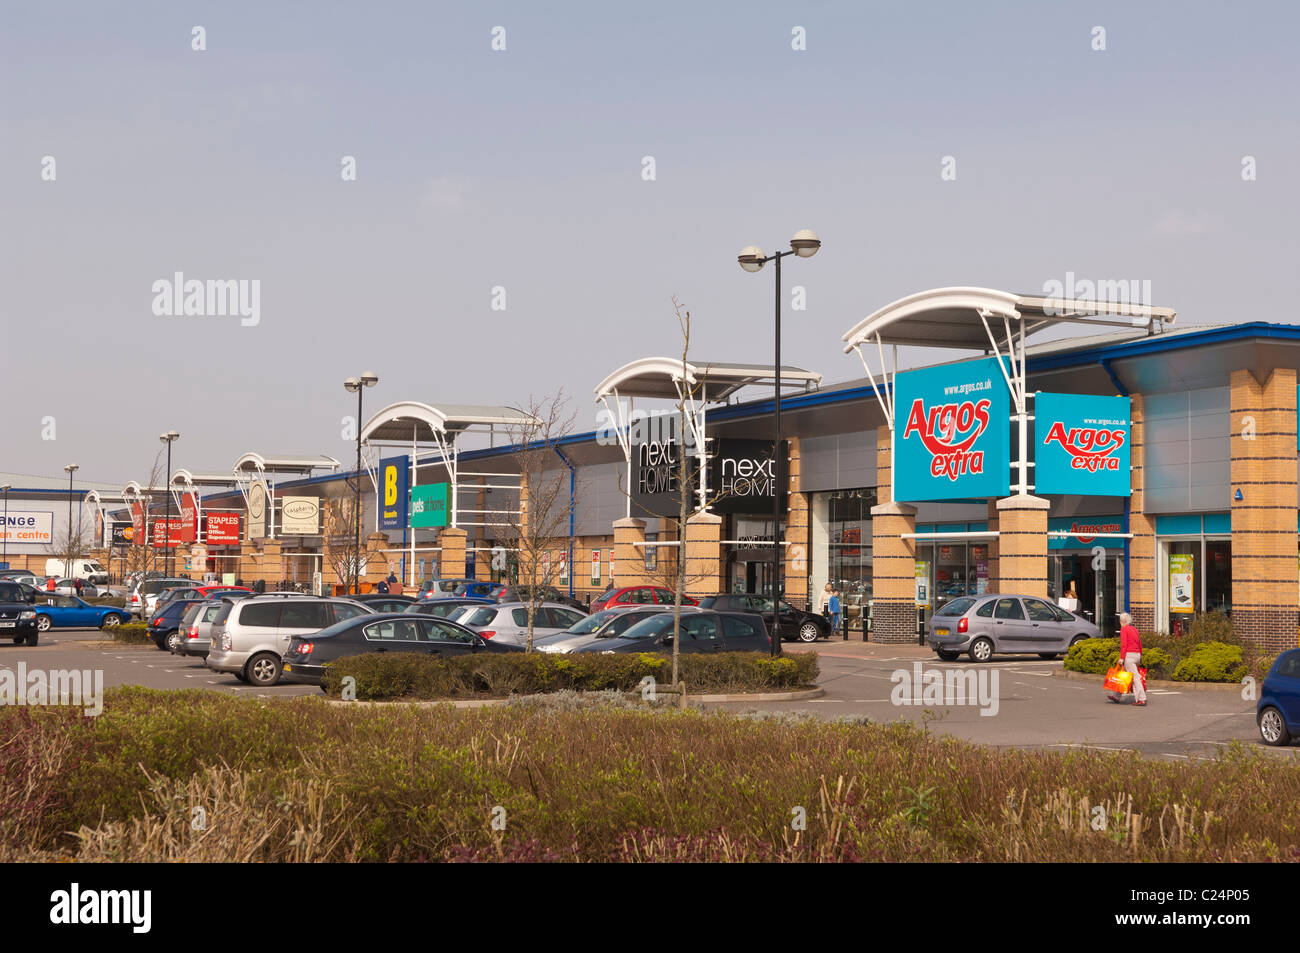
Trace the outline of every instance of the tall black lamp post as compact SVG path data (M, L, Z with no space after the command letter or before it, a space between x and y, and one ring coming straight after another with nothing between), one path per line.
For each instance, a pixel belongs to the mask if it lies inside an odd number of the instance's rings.
M64 470L69 473L68 516L67 556L65 560L65 577L72 579L71 552L73 547L72 512L73 490L73 475L80 465L74 463L65 466Z
M171 578L173 573L172 550L170 532L171 472L171 445L180 436L178 432L172 430L160 435L159 439L167 445L166 487L165 494L165 528L163 544L165 548L165 569L167 577Z
M781 416L781 258L791 255L806 258L812 257L822 245L815 233L807 229L800 229L791 239L789 251L775 253L769 256L756 246L747 246L737 258L740 265L746 272L757 273L769 261L775 261L775 385L773 466L774 479L782 470L779 454L782 439ZM772 586L773 606L773 621L771 652L774 656L781 652L780 624L781 578L780 567L782 558L780 532L782 488L774 485Z
M362 397L364 389L378 383L379 377L372 372L365 372L360 378L350 377L344 381L346 391L356 392L358 401L356 451L356 490L354 516L355 548L352 564L353 582L353 595L359 595L359 567L361 547L361 463L363 418L362 413Z
M8 568L7 553L7 541L9 533L8 514L8 501L11 485L7 483L0 486L0 491L4 492L4 514L3 535L0 539L3 545L3 556L0 556L0 561L3 561L6 569Z

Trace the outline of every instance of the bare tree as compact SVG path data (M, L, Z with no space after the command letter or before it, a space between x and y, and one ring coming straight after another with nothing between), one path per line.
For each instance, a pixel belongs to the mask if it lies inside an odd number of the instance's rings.
M556 550L556 539L568 538L573 505L571 482L574 478L560 442L572 432L575 416L567 407L568 401L561 388L554 396L540 400L531 396L521 421L506 428L512 447L512 458L520 477L521 489L519 518L501 527L497 542L514 551L519 591L527 607L526 651L532 652L537 607L558 578L561 561ZM570 558L566 545L564 559L566 566Z
M360 575L360 555L357 544L354 488L349 494L324 500L323 528L330 555L329 564L339 582L348 588L349 593L358 591Z
M79 519L76 528L70 526L61 532L54 535L50 544L46 547L49 554L63 561L65 576L73 576L72 564L87 555L89 551L89 545Z

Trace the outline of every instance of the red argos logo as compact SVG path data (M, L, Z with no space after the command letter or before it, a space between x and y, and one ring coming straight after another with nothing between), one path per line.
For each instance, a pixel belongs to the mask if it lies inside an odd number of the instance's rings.
M917 432L928 452L932 455L931 472L934 477L945 477L954 483L961 475L983 473L984 451L971 449L988 425L990 403L988 399L930 406L928 414L920 397L913 401L903 436L904 441Z
M1072 428L1067 431L1062 422L1056 421L1052 425L1044 442L1044 447L1056 443L1071 456L1071 469L1093 472L1104 470L1115 471L1119 469L1119 458L1112 455L1124 445L1127 433L1122 429L1084 428Z

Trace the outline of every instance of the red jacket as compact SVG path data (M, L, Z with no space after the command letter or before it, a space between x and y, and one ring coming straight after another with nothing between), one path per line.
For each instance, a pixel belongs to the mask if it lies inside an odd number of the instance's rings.
M1131 653L1141 654L1142 648L1139 633L1135 626L1131 625L1122 626L1120 634L1120 651L1122 656Z

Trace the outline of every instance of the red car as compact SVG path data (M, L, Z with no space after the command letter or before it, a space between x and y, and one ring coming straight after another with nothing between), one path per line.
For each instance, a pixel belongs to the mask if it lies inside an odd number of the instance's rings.
M673 605L675 601L675 594L673 590L660 586L643 585L617 588L604 593L592 602L590 610L593 613L613 606L634 605ZM681 604L693 606L698 604L697 600L689 596L683 595Z

